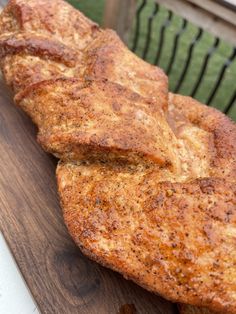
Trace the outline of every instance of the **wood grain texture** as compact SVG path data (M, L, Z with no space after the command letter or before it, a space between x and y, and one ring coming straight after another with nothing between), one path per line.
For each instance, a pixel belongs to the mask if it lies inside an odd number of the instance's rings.
M176 313L176 307L170 303L157 296L146 291L131 282L125 280L118 274L102 267L86 258L75 245L68 234L63 221L57 194L55 175L56 160L42 150L35 140L36 130L29 118L12 103L12 96L4 84L0 81L0 151L1 155L0 172L0 227L13 253L27 283L42 313L58 313L63 314L84 313L88 314L123 313L154 313L167 314Z
M185 0L155 0L155 2L163 6L172 11L176 14L186 19L190 22L213 34L213 35L230 43L236 46L236 35L235 37L236 28L235 24L236 18L236 12L231 11L229 9L223 8L223 10L220 10L220 6L214 3L216 1L207 1L207 2L211 2L212 7L212 11L208 11L206 8L206 1ZM229 15L227 15L227 20L225 14L226 11L230 11ZM230 18L231 22L228 22ZM232 24L232 20L235 22ZM214 7L217 5L217 8Z
M103 23L103 27L106 28L111 28L115 30L123 41L127 43L128 43L129 36L129 32L133 24L133 20L135 15L137 4L137 0L106 0L105 2L105 6Z

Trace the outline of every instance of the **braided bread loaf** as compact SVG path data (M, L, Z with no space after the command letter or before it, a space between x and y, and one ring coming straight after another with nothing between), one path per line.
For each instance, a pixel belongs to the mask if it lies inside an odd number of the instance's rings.
M57 169L58 187L66 225L72 237L86 255L104 265L115 270L144 287L172 301L205 307L206 312L236 313L236 187L235 183L236 165L236 125L217 110L209 108L190 98L178 95L168 94L168 81L162 70L146 63L131 53L113 31L101 29L68 4L60 0L11 0L0 16L0 65L6 81L15 93L15 102L29 115L39 128L38 140L44 149L60 159ZM182 313L202 313L197 308L181 305Z

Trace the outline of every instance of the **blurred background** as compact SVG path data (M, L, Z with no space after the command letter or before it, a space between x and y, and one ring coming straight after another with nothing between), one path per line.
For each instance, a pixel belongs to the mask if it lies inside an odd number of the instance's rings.
M226 113L236 121L236 1L214 1L208 0L204 1L170 0L166 1L144 0L122 0L118 1L112 0L69 0L70 3L79 9L87 16L102 26L107 26L117 29L120 35L129 47L133 51L142 58L153 64L160 66L169 76L170 91L192 96L204 103L215 107ZM124 29L120 31L120 26L125 24Z

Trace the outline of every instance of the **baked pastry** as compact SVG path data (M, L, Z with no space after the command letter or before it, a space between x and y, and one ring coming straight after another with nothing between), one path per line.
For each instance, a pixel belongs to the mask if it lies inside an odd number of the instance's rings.
M72 237L86 255L104 265L115 270L149 290L159 294L172 301L204 307L208 311L236 313L236 252L235 247L236 225L236 187L235 183L236 165L236 125L216 109L209 108L190 98L178 95L168 94L167 78L162 70L148 64L132 54L124 45L113 31L101 29L68 4L60 0L49 1L43 0L11 0L0 17L0 64L7 83L14 90L16 103L29 115L39 128L38 140L45 150L57 156L60 160L57 170L58 185L65 221ZM201 310L190 306L182 306L183 314Z
M102 264L120 272L149 290L160 293L167 299L204 306L215 310L234 313L235 269L235 237L235 184L231 174L235 169L232 163L226 171L224 162L234 158L233 152L230 148L235 136L235 129L228 124L228 119L213 109L207 108L188 98L174 95L171 101L174 112L170 111L172 126L176 133L179 143L179 154L183 165L182 175L167 167L155 168L108 162L61 162L57 170L58 184L61 197L65 221L73 238L84 253ZM198 119L198 127L190 120L188 106L195 110L194 119ZM230 154L219 160L225 151L226 145ZM181 110L181 120L173 120ZM207 115L209 127L203 124ZM214 118L215 125L209 118ZM199 116L196 112L200 109Z

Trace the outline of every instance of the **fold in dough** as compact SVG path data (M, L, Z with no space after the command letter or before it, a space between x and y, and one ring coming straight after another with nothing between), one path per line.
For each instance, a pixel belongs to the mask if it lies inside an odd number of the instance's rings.
M7 84L11 87L15 95L15 102L29 115L39 128L38 140L45 150L61 159L57 168L58 187L66 225L70 233L85 255L108 267L112 268L145 288L181 305L180 310L182 314L201 313L236 313L236 181L236 125L216 109L209 108L188 97L168 93L168 79L162 70L143 61L129 51L113 31L101 29L81 13L62 0L11 0L0 16L0 66Z

